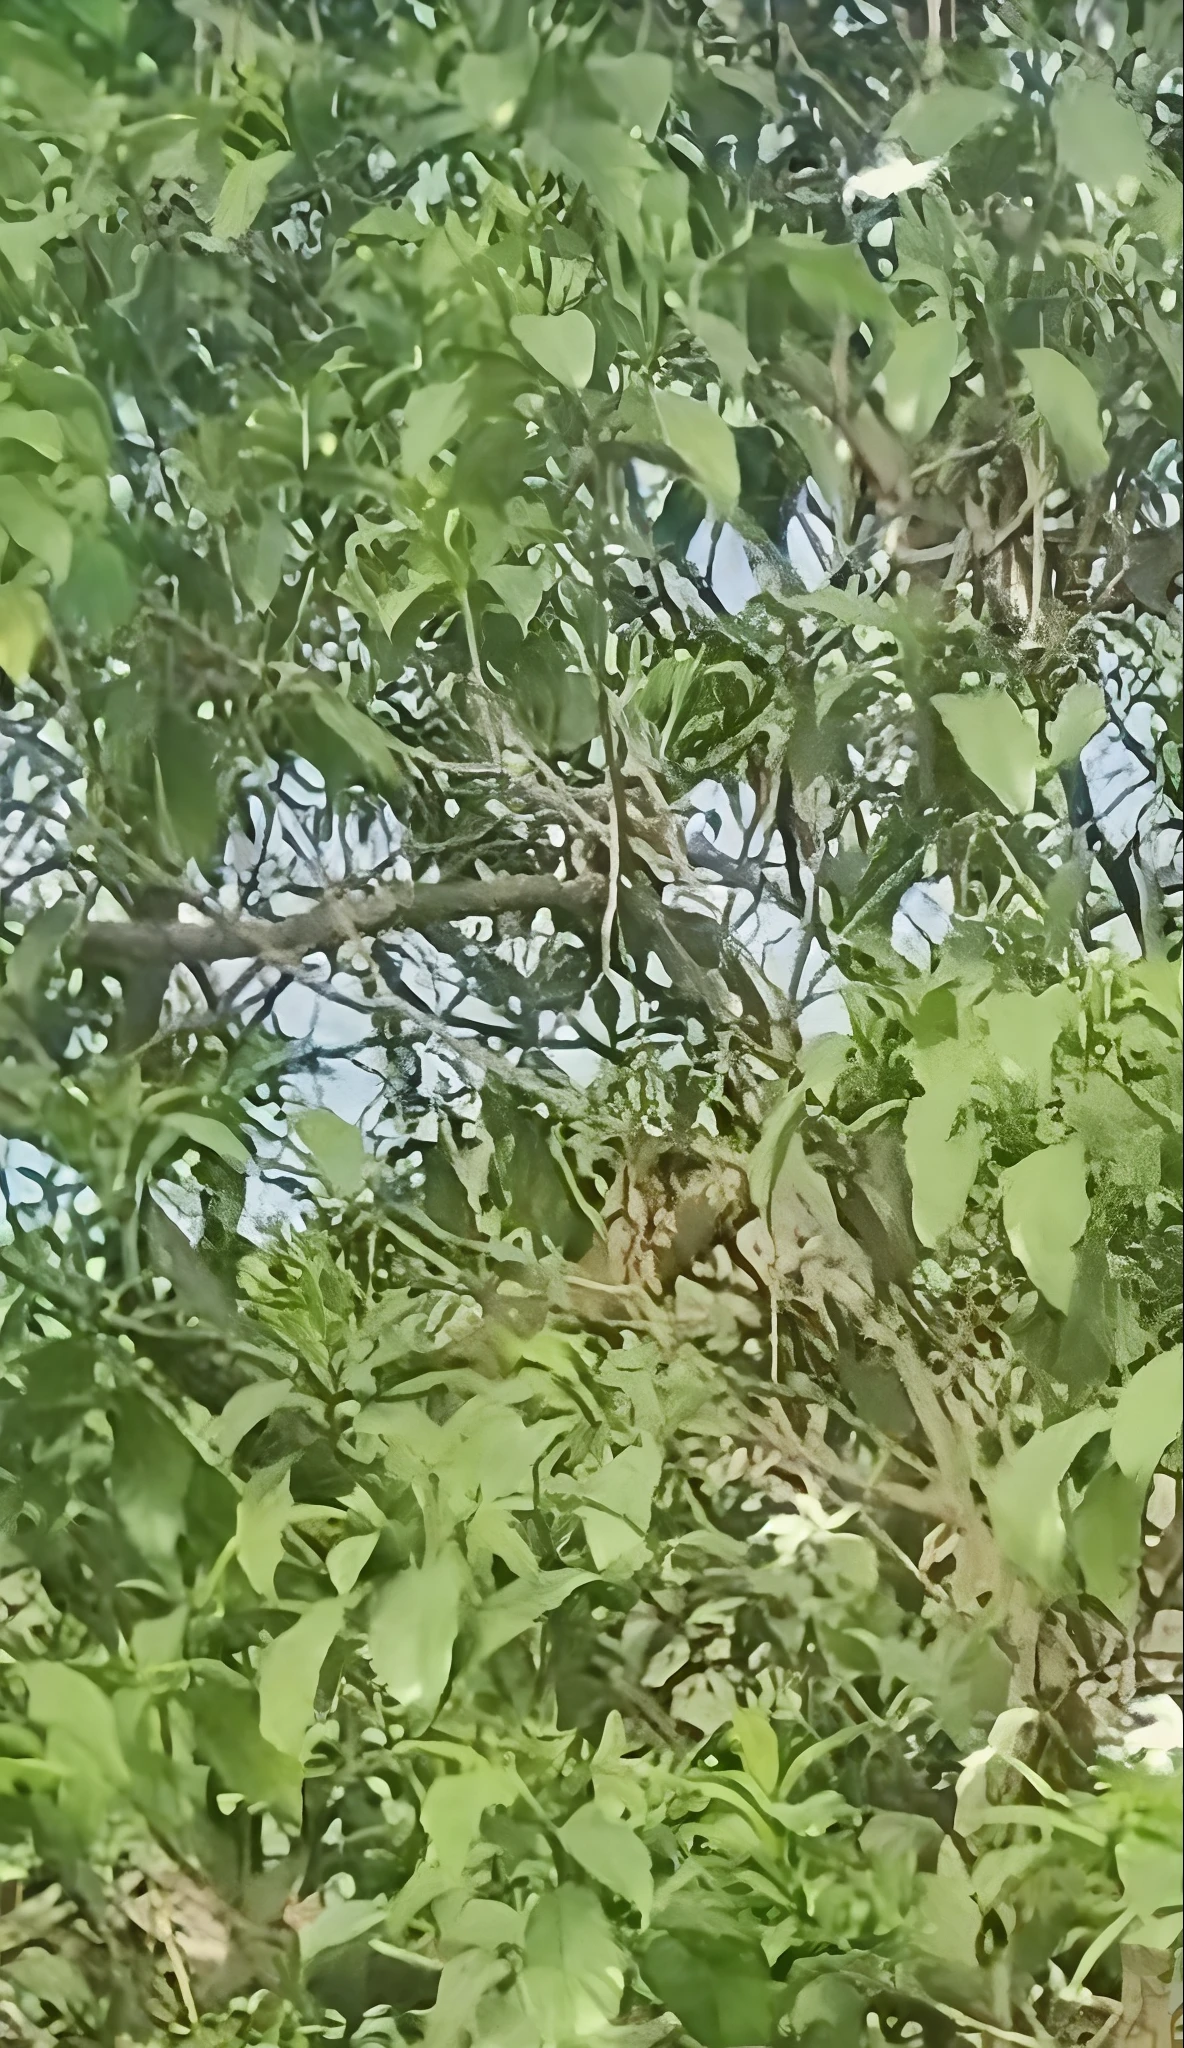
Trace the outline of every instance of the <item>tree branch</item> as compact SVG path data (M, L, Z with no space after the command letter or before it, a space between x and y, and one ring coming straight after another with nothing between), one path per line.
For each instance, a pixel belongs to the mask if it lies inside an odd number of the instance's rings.
M123 969L164 963L189 965L251 957L267 963L290 963L360 938L395 929L423 930L435 924L511 912L527 914L543 909L574 915L590 912L602 903L606 885L602 877L591 874L569 879L546 875L518 875L448 882L393 885L365 894L327 896L306 911L274 922L256 918L212 919L198 923L174 921L92 922L81 931L78 953L85 964Z

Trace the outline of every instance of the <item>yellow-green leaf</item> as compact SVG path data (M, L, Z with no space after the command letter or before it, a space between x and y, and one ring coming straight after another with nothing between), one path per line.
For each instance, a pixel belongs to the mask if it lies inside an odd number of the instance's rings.
M1082 1447L1107 1427L1107 1413L1096 1406L1036 1432L1023 1446L989 1475L986 1486L991 1525L1001 1549L1010 1562L1047 1590L1053 1590L1058 1582L1067 1539L1060 1498L1061 1484Z
M369 1642L373 1666L380 1683L400 1706L417 1709L424 1718L434 1711L448 1683L460 1617L460 1601L464 1575L459 1553L449 1548L420 1566L412 1565L386 1582L374 1600L369 1622Z
M906 439L919 440L928 434L948 400L953 370L962 341L955 323L944 313L938 313L914 326L899 329L894 350L883 372L885 414L892 426Z
M1184 1349L1178 1344L1153 1358L1136 1372L1120 1393L1111 1427L1111 1449L1119 1469L1145 1490L1163 1455L1180 1432L1184 1407Z
M363 1137L357 1127L327 1109L315 1109L302 1113L296 1120L296 1129L322 1179L331 1192L345 1198L355 1196L364 1185L367 1159Z
M292 159L292 153L284 149L253 159L240 159L231 166L222 185L211 224L211 233L220 240L234 240L246 233L260 212L272 182Z
M63 582L69 573L72 549L72 530L67 521L46 496L38 480L10 475L0 475L0 529L32 557L46 565L54 582Z
M1014 816L1029 812L1034 801L1040 755L1038 735L1007 691L993 688L969 694L940 693L932 698L931 703L949 732L966 766Z
M596 333L591 321L580 311L573 309L554 315L515 315L510 322L511 332L521 348L557 382L574 393L583 390L592 375L596 346Z
M0 587L0 666L14 683L26 680L49 626L49 617L44 601L36 591L22 585L6 584Z
M1108 716L1105 696L1099 684L1089 681L1080 681L1071 685L1062 699L1048 733L1048 767L1057 769L1077 759L1086 745L1105 724Z
M739 466L732 430L708 404L672 392L660 392L654 395L661 432L667 445L691 474L718 515L727 515L739 500L741 484Z
M1099 402L1093 387L1082 371L1058 350L1044 347L1016 351L1025 370L1035 406L1063 460L1072 485L1082 488L1107 469L1109 458L1101 427Z
M344 1610L340 1599L330 1599L315 1603L289 1628L260 1651L258 1669L260 1730L265 1740L282 1753L299 1757L303 1751L305 1737L314 1717L315 1701L323 1662L340 1629Z
M1136 110L1119 99L1112 84L1104 77L1088 75L1077 65L1059 78L1051 112L1060 169L1097 191L1113 195L1122 184L1148 184L1155 161Z
M1016 107L1015 97L997 88L976 88L943 81L926 93L914 95L893 119L887 132L900 138L915 157L925 159L944 156L983 127L999 121Z
M1074 1249L1089 1222L1090 1204L1087 1190L1084 1149L1076 1138L1029 1154L1001 1174L1004 1225L1013 1251L1037 1288L1055 1308L1067 1313L1076 1272Z
M648 1921L653 1901L653 1880L650 1854L636 1832L626 1822L611 1818L592 1802L577 1809L559 1831L559 1838L566 1852L590 1877L636 1908L644 1924Z

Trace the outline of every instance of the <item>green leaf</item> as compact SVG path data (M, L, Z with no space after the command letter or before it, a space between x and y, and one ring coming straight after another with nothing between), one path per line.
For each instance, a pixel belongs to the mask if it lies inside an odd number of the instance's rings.
M217 1118L190 1111L179 1110L170 1113L161 1120L162 1129L188 1140L190 1144L212 1153L232 1167L242 1171L251 1164L251 1155L237 1134Z
M671 392L656 392L655 403L663 440L700 486L717 515L726 516L738 503L741 487L739 466L732 430L707 404Z
M643 1966L645 1980L658 2001L676 2016L691 2037L705 2048L747 2048L773 2040L780 1994L760 1948L750 1947L739 1939L728 1943L706 1940L685 1941L663 1933L644 1951Z
M1090 1212L1083 1147L1077 1138L1031 1153L1001 1174L1004 1225L1013 1251L1038 1289L1055 1308L1067 1313L1077 1270L1073 1249L1085 1231Z
M66 0L70 10L86 27L110 42L119 44L125 36L132 0Z
M504 606L525 634L553 580L549 564L541 562L535 567L505 564L485 570L483 579L495 592Z
M653 1878L649 1852L632 1827L605 1814L597 1805L590 1803L576 1810L559 1830L559 1838L566 1852L591 1877L634 1907L647 1925L653 1902Z
M923 94L914 95L892 120L887 133L899 137L917 159L944 157L960 143L987 126L995 124L1017 108L1016 97L998 88L976 88L943 81Z
M740 1707L732 1718L731 1731L748 1774L764 1793L775 1794L780 1778L780 1761L778 1740L775 1728L766 1713L755 1707Z
M532 35L514 47L494 53L466 52L457 67L453 83L460 101L475 122L497 131L505 129L512 121L518 105L528 89L538 59L538 44Z
M1072 1543L1087 1593L1102 1602L1126 1627L1134 1620L1138 1592L1137 1577L1142 1548L1142 1517L1146 1486L1135 1482L1109 1463L1092 1478L1070 1524Z
M421 1802L420 1821L435 1859L450 1876L458 1880L463 1874L486 1811L513 1804L523 1790L512 1770L485 1762L473 1752L472 1766L435 1778Z
M868 268L858 248L849 243L831 244L812 234L783 234L771 247L784 260L793 289L817 316L831 324L843 318L855 322L893 322L896 318L890 298Z
M991 1046L998 1057L1016 1067L1033 1082L1039 1101L1046 1102L1052 1090L1052 1057L1055 1046L1075 1019L1077 1006L1070 991L1059 987L1046 990L1038 997L1025 990L989 993L980 1008L987 1023Z
M33 914L16 945L4 964L3 986L6 994L24 1001L31 1000L58 960L62 946L79 921L83 907L77 898L63 897L56 903Z
M263 1380L241 1387L231 1396L219 1417L208 1426L209 1439L223 1458L231 1457L248 1433L262 1421L282 1408L302 1408L317 1413L316 1404L284 1380Z
M293 1506L288 1466L284 1465L266 1468L251 1475L238 1504L236 1524L236 1554L249 1583L262 1598L273 1599L275 1572L284 1555L283 1536L291 1521Z
M129 620L135 608L136 594L125 555L112 542L84 535L75 541L69 575L55 597L54 613L73 629L99 642L108 641Z
M40 1947L27 1947L17 1957L5 1959L4 1975L22 1991L65 2014L87 2015L93 2010L94 1996L80 1969L65 1956Z
M1136 1911L1141 1922L1155 1922L1160 1915L1178 1914L1181 1902L1181 1864L1176 1844L1128 1838L1117 1842L1115 1849L1115 1862L1122 1887L1124 1907ZM1157 1934L1152 1936L1153 1945L1167 1947L1167 1941ZM1131 1940L1138 1940L1138 1928L1131 1932Z
M165 826L182 856L204 862L215 846L222 817L215 752L206 725L169 708L162 714L157 732L157 765Z
M314 1717L315 1701L323 1663L341 1628L344 1610L341 1599L328 1599L312 1604L293 1625L261 1650L258 1661L259 1717L262 1738L280 1752L299 1758L303 1753L305 1737Z
M953 369L961 347L961 338L955 323L944 313L938 313L914 326L899 329L894 350L883 372L885 415L893 427L907 440L921 440L929 433L948 400Z
M1035 1433L1020 1449L987 1476L986 1489L992 1529L1004 1555L1019 1570L1047 1591L1054 1591L1059 1583L1067 1536L1060 1501L1060 1486L1082 1447L1107 1428L1108 1415L1095 1406Z
M55 583L62 583L69 573L73 541L72 530L65 518L48 499L38 480L0 474L0 530L35 560L44 563Z
M196 1728L198 1752L212 1767L223 1790L238 1793L250 1807L265 1809L294 1830L299 1830L302 1818L303 1769L298 1759L268 1744L260 1730L255 1692L249 1687L235 1683L229 1671L222 1679L206 1666L201 1677L186 1690L186 1705Z
M696 308L686 313L687 326L704 345L719 369L726 385L733 391L742 391L747 376L755 371L758 366L741 331L732 321L711 312Z
M1119 100L1110 82L1101 76L1088 76L1079 65L1061 73L1053 99L1051 114L1060 168L1071 177L1090 186L1096 192L1114 194L1123 183L1136 186L1148 182L1155 161L1135 109Z
M291 547L291 536L286 523L276 511L266 511L257 527L247 529L240 537L232 553L239 583L245 595L256 610L267 611L279 588L284 564Z
M810 613L823 618L831 618L848 628L863 627L898 638L901 622L900 615L894 603L824 586L810 592L793 594L784 601L788 609Z
M1048 768L1056 770L1076 760L1086 745L1106 724L1108 713L1104 693L1098 683L1087 681L1072 683L1062 699L1048 733Z
M56 415L49 411L26 408L15 404L0 403L0 441L13 440L30 447L53 463L63 460L64 446L61 424Z
M182 1433L145 1398L130 1395L119 1407L114 1420L114 1451L111 1468L112 1493L125 1529L140 1551L159 1570L167 1571L187 1523L187 1490L195 1462L195 1455Z
M344 1538L332 1547L326 1559L326 1567L331 1581L338 1592L343 1595L351 1591L378 1543L378 1531L372 1531Z
M281 149L253 159L240 159L231 166L223 182L211 223L211 232L217 239L229 241L239 238L251 227L264 204L271 184L292 160L292 152Z
M626 56L591 55L588 61L588 74L603 100L630 130L639 129L644 140L650 142L654 140L671 96L673 72L670 60L655 52L637 50Z
M400 1706L417 1709L423 1719L430 1719L448 1685L460 1619L460 1604L465 1575L459 1553L450 1547L420 1566L411 1566L388 1581L377 1594L370 1612L369 1643L372 1663L378 1680Z
M27 679L39 649L49 629L49 613L39 593L25 586L8 583L0 586L0 666L13 682L20 683Z
M989 689L966 695L943 693L933 696L931 703L949 732L966 766L1013 815L1024 815L1033 807L1040 755L1038 736L1010 695L1002 689Z
M1109 457L1101 428L1099 402L1092 385L1082 372L1059 351L1044 347L1017 350L1017 354L1024 368L1035 405L1063 459L1070 481L1075 487L1082 488L1107 469Z
M401 463L404 474L410 477L422 476L428 469L434 457L446 447L464 421L468 411L468 381L463 378L447 383L431 383L417 386L411 393L404 408L404 419L401 443Z
M298 693L297 702L308 707L322 726L348 749L361 769L369 772L382 785L391 786L398 781L400 766L399 755L393 740L379 723L340 691L329 687L310 686Z
M599 1572L636 1553L649 1527L654 1493L661 1473L661 1452L653 1440L623 1450L591 1476L579 1482L580 1500L578 1510L592 1557Z
M534 1625L566 1600L573 1591L590 1582L593 1574L574 1568L561 1568L502 1588L485 1600L477 1614L475 1630L475 1660L481 1662Z
M960 1223L981 1162L980 1131L974 1108L974 1089L978 1072L978 1054L965 1036L956 1036L913 1051L912 1065L925 1093L910 1100L904 1119L905 1161L912 1187L912 1214L914 1231L922 1244L936 1248Z
M519 314L510 319L511 332L521 348L556 381L572 392L582 391L592 375L596 348L596 331L588 317L578 310L569 310L556 315L542 316Z
M82 1671L44 1657L17 1667L27 1689L29 1719L55 1739L51 1745L54 1752L63 1747L59 1738L65 1738L65 1750L111 1787L124 1787L128 1782L128 1771L119 1737L112 1697Z
M525 1965L520 1981L524 1998L547 2048L566 2048L566 2044L600 2035L606 2022L615 2016L621 2002L624 1960L596 1894L583 1887L566 1883L545 1894L536 1902L526 1926Z
M297 1132L310 1153L321 1178L332 1193L347 1199L357 1195L365 1183L367 1156L361 1131L328 1109L314 1109L303 1113L295 1119Z
M1180 1433L1184 1408L1184 1349L1178 1344L1153 1358L1133 1375L1119 1394L1111 1427L1111 1450L1118 1468L1145 1492L1165 1451Z
M385 1898L347 1897L334 1891L327 1897L322 1911L300 1925L298 1935L300 1961L305 1972L320 1957L338 1949L352 1947L380 1929L388 1917L388 1906Z

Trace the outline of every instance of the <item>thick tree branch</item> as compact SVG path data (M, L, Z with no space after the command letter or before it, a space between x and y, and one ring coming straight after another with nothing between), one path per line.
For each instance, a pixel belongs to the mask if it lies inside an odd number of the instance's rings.
M360 938L396 929L423 930L435 924L508 912L531 914L540 909L572 915L586 914L601 905L606 885L602 877L592 874L569 879L545 875L522 875L433 883L392 885L369 893L327 896L306 911L274 922L257 918L213 919L197 923L175 921L91 922L80 935L79 953L85 964L122 970L165 963L190 965L251 957L267 963L290 963Z

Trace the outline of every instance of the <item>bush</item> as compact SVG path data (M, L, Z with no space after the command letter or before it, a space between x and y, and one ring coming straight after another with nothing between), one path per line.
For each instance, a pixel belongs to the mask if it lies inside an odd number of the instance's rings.
M1180 448L1180 9L1146 0L942 8L568 0L1 0L0 635L4 801L0 1399L0 2041L505 2048L815 2048L1164 2039L1180 1909Z

